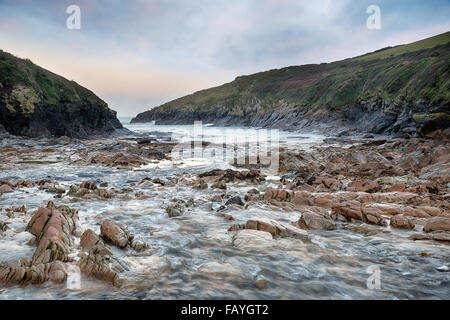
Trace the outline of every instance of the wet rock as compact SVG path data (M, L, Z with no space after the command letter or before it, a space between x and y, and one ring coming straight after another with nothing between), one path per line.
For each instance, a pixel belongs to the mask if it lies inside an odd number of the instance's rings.
M77 211L64 206L57 207L50 201L45 208L39 207L25 229L35 236L37 241L37 248L32 258L32 265L43 264L57 260L65 262L71 260L68 255L70 250L70 247L73 243L72 235L75 229L75 221L77 218Z
M202 179L201 178L198 182L198 183L195 187L194 185L194 189L200 190L204 190L208 188L208 184Z
M120 285L120 281L118 273L112 270L109 264L109 260L106 255L101 254L97 247L93 247L88 254L82 253L79 261L78 265L82 273L88 276L92 276L100 280L106 281L114 285L118 286Z
M244 203L240 197L238 196L234 196L236 197L233 197L227 200L228 201L224 204L227 206L235 204L241 206L245 205L244 204Z
M423 231L429 233L429 232L442 231L450 231L450 218L440 217L433 217L435 218L428 219L426 224L425 225Z
M146 249L149 247L148 245L141 236L134 236L132 240L130 245L131 247L132 248L137 251L141 251Z
M166 182L165 182L159 178L154 178L156 179L151 180L153 184L160 184L158 185L165 186L166 184Z
M360 180L358 181L353 181L348 184L347 189L348 191L357 192L364 192L371 193L379 191L380 187L378 183L374 181L366 180Z
M244 198L245 201L255 201L259 200L260 194L259 190L258 190L254 188L250 190L246 193L246 194Z
M200 272L206 275L221 277L236 277L236 278L240 277L241 273L241 271L235 266L229 263L222 263L211 261L213 262L207 262L204 264L199 268L199 272Z
M395 215L397 216L393 216L390 221L390 225L395 228L403 229L407 229L409 230L414 229L415 225L415 223L410 219L402 215Z
M245 229L240 231L235 235L233 237L232 242L234 246L241 248L268 248L273 246L273 239L272 235L268 232L264 231L256 230Z
M175 217L181 216L183 212L183 208L182 210L179 206L174 205L176 206L168 206L166 209L166 213L167 211L168 215L170 218Z
M409 239L414 241L419 240L430 240L441 241L446 243L450 243L450 232L438 232L434 233L427 233L425 234L421 233L417 233L410 236Z
M301 229L312 230L334 230L335 228L333 221L322 216L313 213L305 212L303 212L301 217L297 223L297 224Z
M213 189L217 189L226 190L227 188L227 186L225 182L223 181L218 181L211 185L212 190Z
M291 200L293 196L293 192L289 190L281 189L269 189L265 192L264 199L267 200L287 201L289 201Z
M226 183L234 182L239 181L246 181L251 182L257 184L265 180L264 176L261 175L257 170L241 171L235 171L231 169L223 170L216 169L205 173L199 174L198 178L213 177L218 177L218 181L222 181Z
M273 236L288 237L299 239L306 242L310 242L311 239L306 231L287 224L282 223L274 220L263 218L252 218L246 222L245 228L250 229L268 232Z
M111 251L103 241L93 230L89 229L87 229L82 235L80 239L80 245L83 251L88 252L92 249L96 247L96 251L103 255L111 255L112 253Z
M60 261L54 261L50 263L32 265L30 266L23 263L19 265L0 266L0 283L25 285L28 284L39 284L49 280L54 282L61 283L67 279L67 274L65 265Z
M80 188L90 190L96 190L98 189L96 185L94 184L96 183L85 181L87 182L84 182L80 184Z
M126 248L130 240L131 236L129 232L127 227L123 224L107 220L102 223L101 228L101 234L102 238L116 246L120 248Z
M12 187L6 184L4 184L0 186L0 194L2 193L6 193L13 192L13 189L11 188Z

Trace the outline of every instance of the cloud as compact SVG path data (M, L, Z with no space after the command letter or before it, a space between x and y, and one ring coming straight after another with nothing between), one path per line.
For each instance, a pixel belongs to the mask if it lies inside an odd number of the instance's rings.
M44 0L37 2L21 0L2 0L0 4L0 48L31 60L52 71L74 80L94 91L122 115L131 115L185 94L233 80L236 76L285 66L333 61L368 52L390 45L410 42L450 30L450 5L447 0L399 0L395 1L381 0L318 0L314 1L290 0L226 0L221 1L199 0L137 0L133 1L105 0ZM382 9L382 31L370 31L365 27L367 16L366 7L377 3ZM82 29L78 31L65 28L66 8L72 4L80 5L82 17Z

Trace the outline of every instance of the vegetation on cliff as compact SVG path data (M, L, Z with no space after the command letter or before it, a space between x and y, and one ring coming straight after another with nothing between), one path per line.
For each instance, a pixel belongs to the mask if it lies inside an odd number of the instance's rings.
M122 127L116 116L115 112L109 109L106 103L89 90L77 84L34 64L28 59L21 59L1 50L0 51L0 123L11 133L31 136L46 135L65 135L85 137L91 134L109 132Z
M293 66L235 78L233 82L217 87L197 92L170 102L146 112L140 114L132 121L141 122L155 120L170 122L170 118L185 118L190 121L195 117L201 118L216 117L250 117L279 111L288 106L289 112L306 111L313 109L322 108L322 112L344 110L349 106L366 101L380 99L386 104L399 103L413 103L422 100L435 105L448 105L450 98L449 78L450 56L450 32L410 44L379 50L373 53L337 62L314 65Z

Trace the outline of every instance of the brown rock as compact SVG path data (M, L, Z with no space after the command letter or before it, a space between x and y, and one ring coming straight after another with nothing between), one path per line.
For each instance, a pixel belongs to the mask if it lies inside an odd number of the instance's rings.
M366 180L361 180L357 181L353 181L348 184L347 189L348 191L359 192L364 192L371 193L376 192L378 191L380 187L378 183L374 181Z
M425 225L423 231L429 233L429 232L442 231L450 231L450 218L442 217L433 217L435 218L428 219L426 224Z
M397 216L393 216L390 221L390 225L395 228L406 229L410 230L413 229L414 229L415 225L413 221L402 215L395 215Z
M312 213L308 212L304 212L301 217L297 223L298 225L301 229L318 230L334 230L335 226L333 222L329 219L327 219L322 216Z
M118 223L108 220L107 220L102 223L101 228L101 236L107 241L120 248L126 248L128 244L131 239L131 236L127 228L124 224Z

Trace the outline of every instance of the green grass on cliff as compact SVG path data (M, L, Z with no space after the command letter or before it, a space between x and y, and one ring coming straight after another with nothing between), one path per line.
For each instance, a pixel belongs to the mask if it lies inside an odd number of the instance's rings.
M443 34L407 45L386 49L359 57L326 64L294 66L238 77L234 81L221 86L200 91L167 103L143 114L187 114L193 112L221 116L229 115L248 116L278 109L289 103L297 108L309 108L319 106L341 107L365 100L380 97L389 102L400 101L416 101L420 99L427 99L436 103L448 103L450 99L449 77L450 61L450 31Z
M21 107L23 112L33 112L35 105L39 104L43 106L48 105L56 106L62 103L70 103L83 101L99 107L107 108L107 104L96 96L93 92L77 84L36 65L28 59L21 59L1 50L0 51L0 96L2 100L7 102L8 110L14 109L13 104L17 104Z
M409 52L413 52L425 49L433 48L437 46L446 44L450 42L450 32L442 34L429 38L405 45L400 45L395 47L382 49L377 51L378 52L371 53L355 58L355 60L364 60L385 59L395 57Z

